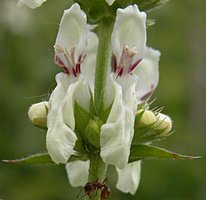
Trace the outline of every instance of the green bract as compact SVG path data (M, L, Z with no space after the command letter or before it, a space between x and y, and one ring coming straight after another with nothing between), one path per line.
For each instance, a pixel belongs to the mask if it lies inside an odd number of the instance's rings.
M86 14L88 18L88 22L91 23L99 23L103 18L107 18L109 17L114 19L116 17L116 13L117 9L121 8L125 8L129 5L132 5L137 4L140 10L144 11L146 12L158 7L161 6L169 0L114 0L74 0L74 2L78 3L81 7L81 8Z

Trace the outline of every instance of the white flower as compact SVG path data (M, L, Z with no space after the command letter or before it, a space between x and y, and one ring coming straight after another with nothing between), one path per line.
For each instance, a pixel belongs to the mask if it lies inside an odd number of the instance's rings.
M33 9L41 6L46 0L19 0L17 4L18 7L22 7L23 5L27 5L29 7Z
M107 5L112 5L113 4L115 0L107 0L105 1L109 4Z
M113 102L112 108L106 123L102 127L100 136L101 156L104 162L115 165L119 168L124 168L127 164L130 151L130 147L134 132L134 122L137 105L144 100L144 97L151 93L157 85L158 79L158 68L159 52L146 47L146 14L139 11L137 6L136 5L117 10L117 15L112 34L112 51L114 59L113 71L110 75L107 85L107 88L105 100L105 107L106 107Z
M96 57L92 49L96 48L98 40L96 34L88 32L85 13L81 10L78 4L74 4L71 8L65 11L60 24L59 30L54 48L55 48L55 63L64 69L64 73L57 74L56 79L57 85L55 89L52 93L49 102L48 125L47 140L47 149L53 161L57 163L66 163L70 156L75 153L73 150L77 137L74 131L75 127L74 110L74 101L75 101L86 110L89 110L90 100L89 82L91 79L91 75L87 73L83 74L84 70L80 70L86 68L91 71L93 70L90 68L95 66L91 65L90 67L91 62L95 62ZM93 40L93 44L89 41ZM87 37L88 39L88 46L87 43Z
M116 187L121 191L125 193L129 193L133 195L137 192L136 191L138 188L140 180L141 166L141 161L135 161L137 162L128 163L123 169L119 169L117 168L118 177L118 181Z
M87 183L89 172L89 160L87 161L78 161L68 162L66 165L66 170L67 174L70 184L74 187L85 186L86 182Z

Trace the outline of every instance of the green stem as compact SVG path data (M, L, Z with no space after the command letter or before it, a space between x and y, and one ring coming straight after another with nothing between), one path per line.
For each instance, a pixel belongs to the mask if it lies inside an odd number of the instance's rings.
M111 18L104 18L99 24L98 29L98 33L99 41L97 55L96 65L95 78L94 100L94 104L97 116L100 116L100 114L103 109L103 102L105 87L107 75L107 69L109 65L110 60L111 46L111 35L113 28L114 20Z
M93 153L95 154L91 154L89 158L90 158L90 167L89 172L90 170L89 175L89 181L94 181L98 179L98 182L102 182L103 181L105 177L106 167L105 163L104 163L99 154L100 153Z
M103 108L103 101L106 82L108 67L110 62L111 52L111 35L113 28L114 20L110 18L105 18L100 21L97 31L99 39L97 54L96 66L95 77L94 100L94 104L97 117L98 115L101 119L101 115ZM90 182L97 181L101 183L102 183L105 178L105 174L107 166L105 164L102 160L99 153L94 153L89 156L90 162L89 176L88 181ZM100 200L100 192L98 191L99 192L94 191L94 192L92 200ZM88 196L87 199L89 199Z
M105 178L106 171L107 167L101 158L99 154L100 153L95 153L90 155L90 159L89 176L88 181L90 182L97 181L101 183ZM92 200L98 200L102 199L100 197L100 192L94 191L92 195L93 195L93 196ZM88 197L87 199L89 199Z

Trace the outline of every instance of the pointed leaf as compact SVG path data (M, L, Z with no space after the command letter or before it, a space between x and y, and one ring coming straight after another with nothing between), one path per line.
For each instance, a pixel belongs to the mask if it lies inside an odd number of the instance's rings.
M11 160L3 160L3 162L14 164L49 164L54 163L50 157L48 153L38 153L40 154L35 154L24 158Z
M40 154L36 154L29 156L25 157L25 158L10 160L2 160L3 162L11 164L29 164L33 165L38 164L55 164L52 160L48 153L38 153ZM69 159L69 161L83 160L83 161L88 160L88 159L87 155L83 154L85 155L81 154L83 155L72 155Z
M190 160L198 158L200 158L201 157L197 157L186 155L182 155L171 151L165 150L165 149L150 145L144 145L140 144L142 145L133 145L131 148L130 153L129 162L131 162L144 159L151 158L165 159L166 158L177 159Z

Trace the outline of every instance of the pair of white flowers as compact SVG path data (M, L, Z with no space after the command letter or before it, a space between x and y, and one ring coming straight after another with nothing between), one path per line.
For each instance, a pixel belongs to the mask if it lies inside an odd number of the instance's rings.
M118 179L117 188L124 192L134 194L139 186L141 164L140 161L128 163L131 145L134 133L134 123L137 106L142 102L153 92L158 83L159 75L158 71L159 51L146 47L146 14L140 11L136 5L131 5L124 9L118 9L116 19L111 37L111 57L113 60L113 67L108 60L108 69L107 80L104 99L104 107L105 109L112 105L111 110L106 123L102 125L100 135L100 154L104 162L107 164L115 165L118 173ZM98 38L87 23L87 18L84 12L80 8L78 4L74 4L71 8L65 11L60 23L59 32L54 46L55 50L55 63L64 69L64 73L60 73L56 75L57 86L52 93L49 102L49 109L47 121L48 130L46 139L48 152L55 163L66 163L68 175L71 185L76 186L85 185L88 177L89 161L77 161L67 163L70 156L75 154L74 148L77 138L75 131L75 125L74 108L75 101L85 110L89 112L91 99L94 95L94 88L96 57L98 42ZM23 3L33 8L41 5L44 1L21 0L19 3L20 7ZM111 5L114 1L106 1Z
M130 152L130 148L134 132L134 123L135 115L138 104L142 102L147 95L152 93L158 82L158 64L160 52L146 47L146 14L139 11L135 4L124 9L118 9L116 19L111 37L111 57L113 57L113 67L109 61L108 73L104 101L104 109L112 105L110 113L106 122L101 128L100 137L100 154L104 162L107 164L115 165L118 173L118 179L117 188L124 192L135 193L139 183L140 175L140 161L127 164ZM98 42L98 38L96 34L90 31L85 13L80 8L78 4L74 4L71 8L65 11L61 21L55 45L55 63L64 69L64 73L60 73L56 75L57 86L51 95L49 102L47 142L47 148L50 155L54 162L59 163L67 163L67 169L70 182L73 186L77 186L84 185L87 181L89 165L89 161L83 162L84 161L67 162L70 156L74 154L74 148L77 138L75 131L74 104L75 102L88 112L90 108L90 101L94 94L94 86L96 57Z

